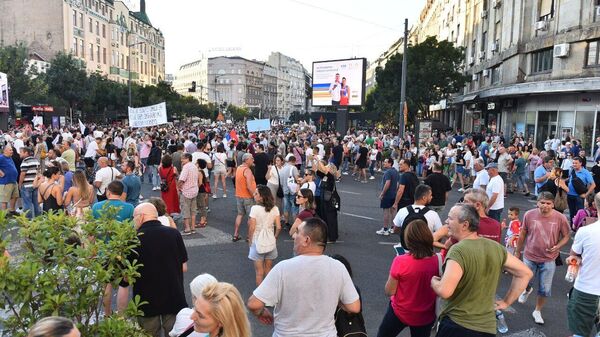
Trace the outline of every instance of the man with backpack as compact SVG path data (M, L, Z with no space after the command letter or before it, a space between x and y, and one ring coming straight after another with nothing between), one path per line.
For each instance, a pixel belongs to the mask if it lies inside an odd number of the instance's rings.
M438 213L426 206L432 201L432 190L430 186L422 184L415 187L414 198L414 204L405 207L400 209L393 220L394 226L393 232L400 234L400 240L402 247L406 248L406 245L404 241L403 232L406 227L411 221L418 220L422 220L426 222L432 233L436 231L442 227L442 223Z

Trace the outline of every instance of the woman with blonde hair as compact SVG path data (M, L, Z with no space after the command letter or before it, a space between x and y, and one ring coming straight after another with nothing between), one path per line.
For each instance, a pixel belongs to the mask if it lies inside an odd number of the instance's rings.
M194 311L190 317L194 322L194 329L198 332L208 332L210 337L250 337L251 333L250 324L247 315L244 303L238 290L231 283L220 282L211 284L204 288L201 295L194 304Z
M30 337L80 337L81 335L75 324L69 319L61 317L55 316L50 316L42 319L35 324L30 330L27 336Z
M172 330L168 333L170 337L178 337L182 336L195 337L205 337L206 332L200 333L194 331L194 323L190 317L194 313L194 308L183 308L178 313ZM202 296L203 289L211 284L218 282L216 278L210 274L205 273L195 277L189 284L192 298L192 305L194 305L197 299Z
M89 210L94 200L94 193L93 187L89 184L83 171L78 170L73 174L72 181L72 187L69 188L65 197L64 202L70 215L75 216L79 218L83 218L85 211Z

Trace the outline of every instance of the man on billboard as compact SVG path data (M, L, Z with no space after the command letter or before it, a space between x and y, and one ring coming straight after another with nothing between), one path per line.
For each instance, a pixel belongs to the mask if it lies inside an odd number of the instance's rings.
M332 106L340 106L341 92L340 74L336 72L335 76L335 80L334 82L330 84L329 92L331 96L332 100Z

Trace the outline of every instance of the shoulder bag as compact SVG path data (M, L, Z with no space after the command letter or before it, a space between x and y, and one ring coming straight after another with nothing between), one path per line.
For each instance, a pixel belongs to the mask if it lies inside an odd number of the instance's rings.
M585 194L587 191L587 187L585 183L577 176L575 170L571 170L571 182L573 187L575 191L578 195Z
M276 194L277 197L279 198L283 198L284 196L283 187L282 189L280 175L276 165L274 165L276 171L278 176L278 188Z

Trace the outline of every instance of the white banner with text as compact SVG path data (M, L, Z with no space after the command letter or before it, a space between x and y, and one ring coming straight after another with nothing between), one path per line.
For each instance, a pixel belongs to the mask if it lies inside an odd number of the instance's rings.
M129 119L129 123L130 127L135 127L137 128L142 127L155 126L167 123L167 118L166 103L164 102L155 105L137 108L128 107Z

